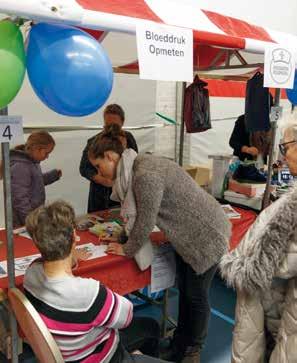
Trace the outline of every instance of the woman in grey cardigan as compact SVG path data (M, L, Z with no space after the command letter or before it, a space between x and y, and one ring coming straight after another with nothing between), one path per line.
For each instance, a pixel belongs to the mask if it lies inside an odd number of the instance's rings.
M207 333L210 310L208 296L211 283L221 257L227 251L230 234L230 225L220 206L213 197L209 195L198 186L184 170L175 163L166 159L146 154L138 155L129 149L124 150L123 143L123 136L120 130L116 125L112 125L92 144L89 150L89 160L100 172L104 176L114 180L114 193L122 203L122 209L126 210L130 227L129 237L126 244L110 244L109 253L133 257L142 246L149 241L150 233L156 224L164 232L177 254L179 291L180 291L179 320L172 344L172 354L170 360L196 363L200 361L200 351L203 346Z

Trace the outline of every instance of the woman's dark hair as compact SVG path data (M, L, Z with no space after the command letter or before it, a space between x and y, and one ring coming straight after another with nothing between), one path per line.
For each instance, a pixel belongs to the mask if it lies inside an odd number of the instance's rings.
M121 119L124 124L125 118L125 113L121 106L117 104L109 104L104 110L104 117L107 113L108 114L118 115Z
M127 144L126 134L125 133L118 124L112 124L106 127L105 127L103 131L98 135L92 143L89 148L89 156L93 158L104 158L104 153L108 151L113 151L121 156Z

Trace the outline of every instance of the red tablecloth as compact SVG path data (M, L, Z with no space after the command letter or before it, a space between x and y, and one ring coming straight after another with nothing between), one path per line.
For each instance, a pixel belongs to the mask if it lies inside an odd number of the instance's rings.
M86 261L79 262L78 268L73 272L77 275L84 277L91 277L100 281L107 286L111 288L116 292L123 295L131 292L146 286L150 283L150 269L143 272L139 270L134 260L119 256L109 255L108 256ZM39 253L31 240L20 236L14 236L14 247L15 257L22 257ZM77 245L93 242L91 243L98 244L98 238L90 233L88 232L80 232L76 233L80 236L80 241ZM3 243L0 247L0 260L6 260L6 247ZM0 278L0 288L7 289L8 283L8 278ZM16 285L21 286L23 282L23 276L18 276L16 279ZM5 242L5 232L0 230L0 240Z
M234 208L235 210L241 214L241 218L231 220L232 226L232 234L230 242L230 250L236 248L239 243L246 233L249 228L257 218L257 214L253 211L239 208Z
M100 281L114 291L120 294L126 294L144 287L150 284L151 279L150 275L151 273L150 269L143 272L139 270L134 260L124 257L110 255L101 258L80 262L78 267L74 272L76 275L93 278ZM238 208L234 208L241 214L241 218L231 220L232 224L232 235L230 243L230 249L235 248L256 218L256 213ZM15 235L14 240L14 249L15 257L22 257L39 253L31 240L26 238ZM78 232L80 239L79 244L91 243L98 244L98 238L88 232ZM0 246L0 261L7 260L5 243ZM152 233L151 238L156 243L161 242L163 238L161 233ZM0 278L0 288L7 289L8 283L8 278ZM21 287L23 280L23 275L16 278L16 285ZM0 240L6 242L5 231L0 231Z

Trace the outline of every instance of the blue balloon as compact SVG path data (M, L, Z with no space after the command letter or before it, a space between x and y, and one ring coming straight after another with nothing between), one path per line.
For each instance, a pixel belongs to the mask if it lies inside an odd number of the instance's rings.
M288 89L286 90L287 96L290 101L293 105L297 105L297 71L295 71L294 88L292 89Z
M113 83L113 72L111 63L107 55L102 47L92 36L81 30L71 26L56 24L39 23L31 28L27 53L27 69L30 82L35 92L44 104L54 111L60 114L70 116L83 116L88 115L96 111L105 103L111 92Z

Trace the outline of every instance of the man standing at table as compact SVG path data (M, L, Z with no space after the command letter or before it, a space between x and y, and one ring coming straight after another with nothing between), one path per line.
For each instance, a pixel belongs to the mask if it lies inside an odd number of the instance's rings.
M104 210L115 206L119 206L119 204L109 199L112 192L113 181L101 175L101 174L97 169L93 167L88 158L88 150L99 134L89 139L83 153L80 164L80 174L82 176L90 181L90 187L88 201L88 213ZM112 124L117 124L122 128L125 121L125 113L121 106L114 104L110 104L105 109L103 114L104 116L104 128ZM125 131L127 143L126 147L131 148L137 152L138 152L138 147L134 137L129 131Z

